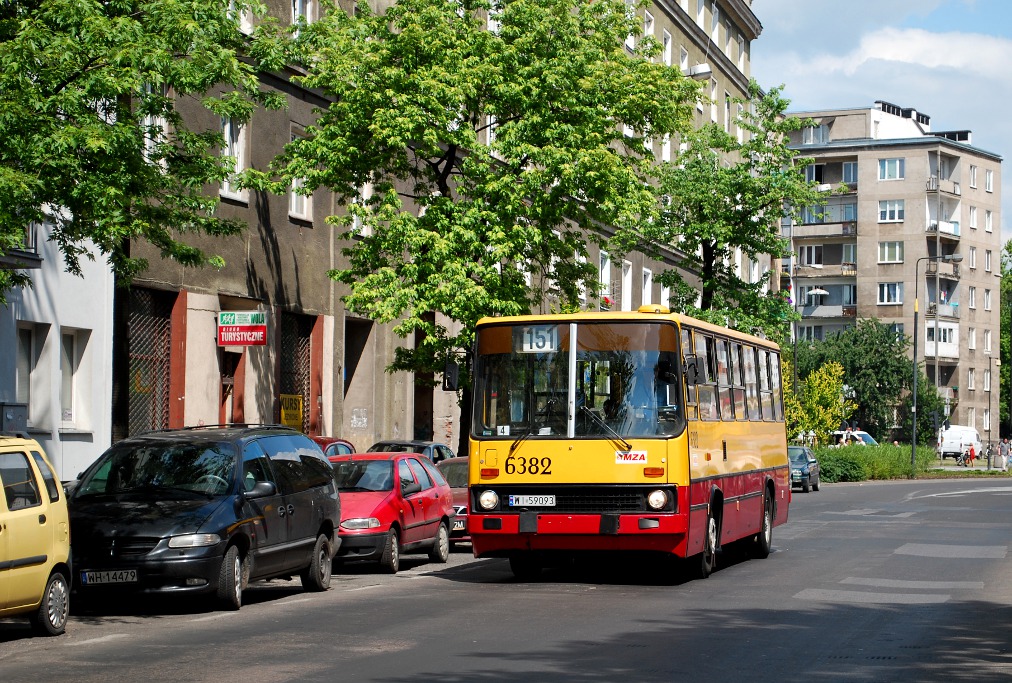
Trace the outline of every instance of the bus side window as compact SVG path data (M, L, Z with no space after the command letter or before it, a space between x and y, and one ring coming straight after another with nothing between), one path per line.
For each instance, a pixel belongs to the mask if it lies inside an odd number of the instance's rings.
M748 419L752 421L757 421L761 418L760 411L758 379L756 354L757 350L751 346L744 346L744 365Z
M685 406L686 418L689 420L699 420L697 406L697 393L695 385L689 386L686 381L685 394ZM692 340L692 331L687 328L682 328L681 333L681 347L683 356L694 356L694 348Z
M762 420L774 420L773 398L770 381L770 370L769 353L766 349L759 352L760 383L762 410Z
M703 420L719 420L716 380L716 359L715 342L713 338L695 331L694 335L695 347L697 356L703 359L703 365L706 369L706 378L697 386L699 418Z
M779 354L770 352L770 358L771 389L774 408L774 419L778 421L783 421L784 417L781 375L781 367Z

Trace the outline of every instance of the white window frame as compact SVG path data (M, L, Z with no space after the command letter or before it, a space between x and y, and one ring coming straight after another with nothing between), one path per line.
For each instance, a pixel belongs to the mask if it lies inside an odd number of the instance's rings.
M984 346L983 351L986 353L990 353L992 349L991 345L992 343L992 334L990 329L983 330L983 340Z
M879 208L878 223L893 223L904 222L905 218L905 200L901 199L893 199L889 200L879 200Z
M987 169L989 170L985 170L985 191L989 193L993 192L993 182L994 174L993 170Z
M992 302L992 290L988 288L984 288L984 297L983 306L985 311L990 311Z
M307 24L314 22L315 0L292 0L291 7L291 20L293 26L298 23L299 17L304 18Z
M661 147L661 162L670 162L672 157L671 155L672 149L670 135L665 135L662 142Z
M298 190L302 188L305 183L304 179L293 179L289 194L289 216L303 220L311 220L312 216L312 195L307 195L299 194ZM300 136L292 132L291 138L292 142Z
M660 293L660 304L666 307L670 307L670 303L671 291L670 286L662 285Z
M975 368L969 368L967 375L967 388L970 392L975 390Z
M969 227L974 230L976 230L978 226L977 215L978 215L976 206L970 206L969 208L968 219Z
M858 181L858 164L856 161L842 162L842 182L850 184L856 184Z
M623 259L621 277L621 301L620 310L625 311L632 311L632 262Z
M985 212L985 231L989 233L993 233L993 215L992 210L988 209Z
M900 180L905 179L905 158L884 158L878 160L879 164L879 181Z
M689 54L684 46L680 46L680 55L679 68L683 75L688 75L689 65Z
M719 45L719 31L721 26L719 5L714 2L711 6L711 24L710 37L713 43Z
M648 305L653 303L652 299L653 285L653 273L651 269L644 267L642 271L641 305Z
M612 278L611 271L611 258L607 251L601 250L599 254L599 283L601 284L600 301L600 306L601 310L610 310L614 305L611 283Z
M972 188L977 188L977 165L969 165L969 186Z
M705 24L705 10L706 0L696 0L696 22L699 27L703 28Z
M716 79L711 77L710 82L710 113L711 121L715 123L718 121L718 103L717 99L718 89L718 84Z
M802 144L807 145L824 144L829 141L828 127L825 123L813 126L807 126L802 129Z
M635 46L635 35L631 33L626 36L624 44L629 51L634 50ZM626 0L626 11L628 16L632 17L635 10L634 4L630 0Z
M652 36L654 35L655 25L654 15L648 11L644 11L643 33L643 37Z
M221 155L232 157L234 161L234 171L230 176L221 182L220 195L245 201L247 197L247 190L234 187L232 179L235 175L247 168L247 150L248 126L237 122L227 117L221 117L221 129L224 140L224 144Z
M903 282L880 282L878 285L878 305L898 305L903 303Z
M904 241L882 241L878 243L878 263L884 264L904 263Z
M976 269L977 265L976 251L976 247L972 246L968 250L968 267L971 269Z
M857 264L857 243L844 243L842 246L842 263L849 264Z
M61 329L59 354L60 362L60 422L65 425L72 425L76 423L79 398L79 381L80 359L82 350L80 340L76 330Z
M371 225L367 224L361 217L357 215L353 217L351 229L353 234L364 237L372 235L372 230ZM374 188L372 183L366 183L358 188L358 194L353 202L359 206L365 206L374 193Z
M976 309L976 286L968 286L968 307L972 309Z
M673 52L673 39L672 35L668 30L664 29L662 32L662 55L663 63L668 66L672 66Z
M31 410L32 382L38 360L36 339L37 331L36 327L32 325L18 326L16 334L17 355L15 361L15 401L29 406L29 413Z
M985 254L984 267L985 272L992 272L992 250L985 250Z
M976 327L970 327L968 331L968 350L976 350Z
M145 129L144 136L144 158L146 162L153 163L153 157L159 144L167 138L169 129L167 120L163 116L153 115L148 115L144 117L142 124ZM143 87L146 94L153 94L156 87L149 83L145 83ZM158 161L164 169L166 165L164 160ZM165 91L163 87L161 94L165 96Z

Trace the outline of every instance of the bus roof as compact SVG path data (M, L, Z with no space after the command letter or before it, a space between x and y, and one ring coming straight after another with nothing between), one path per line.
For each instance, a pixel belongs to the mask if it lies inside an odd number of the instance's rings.
M682 314L669 312L665 307L657 305L647 305L633 311L589 311L574 313L568 313L491 317L483 317L476 323L476 329L486 325L558 322L579 322L583 321L610 322L674 321L680 325L686 325L717 334L729 336L761 346L778 349L778 345L771 340L729 328L720 326Z

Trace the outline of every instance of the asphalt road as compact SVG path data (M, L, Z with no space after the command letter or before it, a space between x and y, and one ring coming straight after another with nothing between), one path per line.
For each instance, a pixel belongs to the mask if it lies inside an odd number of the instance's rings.
M1012 562L1007 554L1012 533L1012 480L965 479L824 485L819 493L795 493L788 523L774 530L774 551L767 560L751 560L731 551L718 556L718 570L707 580L682 580L666 565L628 559L552 568L536 583L517 583L503 560L475 560L459 549L447 565L430 564L424 556L405 558L401 574L392 577L364 569L341 571L326 594L303 594L297 581L253 584L239 613L212 612L196 604L134 602L72 617L65 637L34 639L22 621L0 621L0 681L272 681L477 681L497 683L524 681L628 682L637 681L1012 681Z

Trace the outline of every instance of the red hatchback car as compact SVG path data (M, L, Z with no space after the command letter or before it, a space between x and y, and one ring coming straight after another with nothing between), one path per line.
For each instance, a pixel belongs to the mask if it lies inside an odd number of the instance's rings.
M340 546L336 562L375 561L390 573L398 572L401 553L427 551L433 562L446 563L449 553L449 534L455 513L451 489L444 478L430 461L418 454L372 452L329 457L336 472L341 501L342 520L339 528Z

